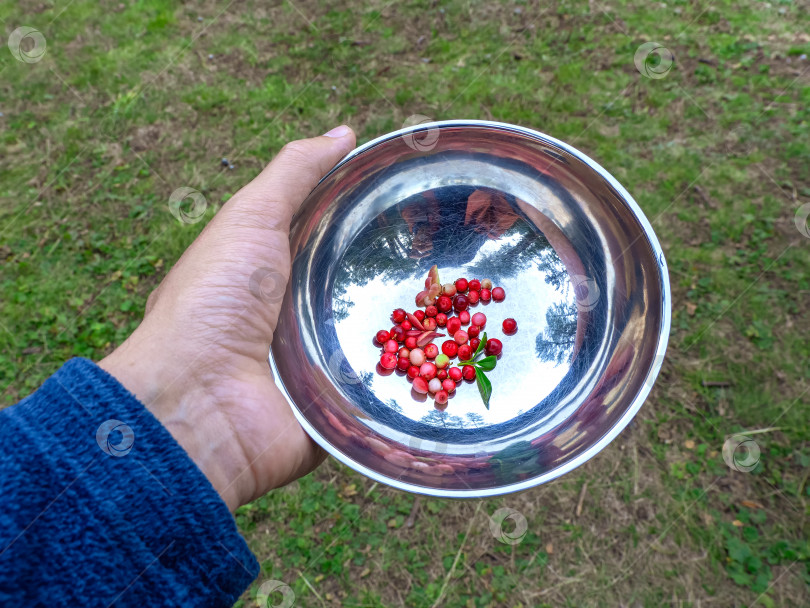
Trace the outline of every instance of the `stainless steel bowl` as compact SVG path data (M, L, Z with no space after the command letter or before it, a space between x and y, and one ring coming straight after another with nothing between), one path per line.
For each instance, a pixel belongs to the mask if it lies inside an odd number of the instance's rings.
M291 234L292 272L270 356L271 370L305 430L334 457L370 478L412 492L444 497L482 497L518 491L552 480L590 459L620 433L641 407L661 367L671 326L670 290L663 252L646 217L625 189L597 163L565 143L523 127L485 121L447 121L416 125L373 140L350 153L319 183L295 218ZM443 412L429 399L416 399L402 373L378 373L380 348L372 342L377 329L390 329L393 308L413 309L430 265L438 265L442 283L461 278L489 278L506 289L506 301L474 307L487 315L489 336L503 339L503 354L490 376L493 388L490 409L485 408L475 384L462 383ZM513 316L520 326L515 336L502 336L501 320Z

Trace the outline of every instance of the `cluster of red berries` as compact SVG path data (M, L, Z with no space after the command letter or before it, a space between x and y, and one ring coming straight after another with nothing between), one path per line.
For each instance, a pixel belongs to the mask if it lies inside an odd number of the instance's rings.
M454 282L432 288L438 281L438 271L434 265L426 281L426 290L417 296L417 302L421 301L425 308L408 313L400 307L392 312L392 319L395 324L391 329L378 331L374 339L384 348L379 361L382 370L398 370L412 380L413 390L419 394L433 394L437 407L443 409L462 379L472 383L476 378L476 369L471 361L486 334L479 338L486 325L487 319L483 312L470 313L468 308L481 302L504 301L506 294L502 287L492 287L492 281L460 278ZM486 355L497 357L502 353L503 344L498 338L488 338L482 348ZM511 335L517 331L517 322L510 318L503 321L504 334ZM451 338L443 342L440 350L433 340L446 334L436 332L443 327ZM462 362L471 362L460 366L450 366L450 360L456 357Z

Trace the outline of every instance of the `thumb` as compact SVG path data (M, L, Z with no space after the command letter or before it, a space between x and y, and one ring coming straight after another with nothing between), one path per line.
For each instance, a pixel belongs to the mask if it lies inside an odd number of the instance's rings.
M293 141L285 145L279 153L256 178L244 187L234 197L236 206L252 215L267 218L277 226L286 226L297 209L323 176L343 157L355 147L355 136L350 127L343 125L333 129L323 136Z

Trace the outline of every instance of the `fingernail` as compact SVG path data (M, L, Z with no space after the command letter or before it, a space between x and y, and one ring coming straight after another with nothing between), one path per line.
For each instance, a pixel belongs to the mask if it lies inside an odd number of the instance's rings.
M349 134L351 130L347 125L342 125L335 128L324 134L326 137L339 138Z

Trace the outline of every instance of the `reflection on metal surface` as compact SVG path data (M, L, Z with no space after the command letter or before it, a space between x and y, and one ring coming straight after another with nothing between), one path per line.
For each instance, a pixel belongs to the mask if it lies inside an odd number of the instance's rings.
M644 400L660 367L669 329L669 285L661 251L650 227L628 194L599 166L562 143L532 131L494 123L431 123L436 140L428 151L407 145L409 129L378 139L355 151L328 175L305 202L294 223L291 239L293 269L270 358L275 377L305 429L334 456L373 478L407 490L443 496L482 496L518 490L552 479L593 456L627 424ZM506 301L473 307L488 316L487 333L504 341L504 352L490 378L494 387L489 411L483 405L474 383L460 386L444 411L434 409L432 399L414 398L400 372L376 373L380 349L372 342L376 330L391 328L390 311L401 306L410 311L429 267L437 263L443 283L460 277L490 279L507 290ZM502 336L501 320L516 317L520 328L514 336Z

